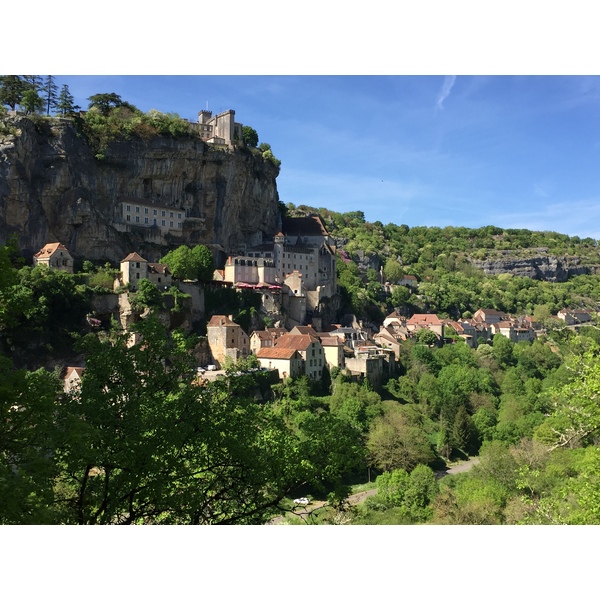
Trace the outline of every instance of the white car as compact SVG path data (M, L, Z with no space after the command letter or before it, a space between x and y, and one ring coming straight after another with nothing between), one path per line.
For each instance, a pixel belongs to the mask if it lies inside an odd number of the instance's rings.
M294 499L294 501L293 501L295 505L300 505L305 506L311 503L309 499L305 497L301 497L301 498Z

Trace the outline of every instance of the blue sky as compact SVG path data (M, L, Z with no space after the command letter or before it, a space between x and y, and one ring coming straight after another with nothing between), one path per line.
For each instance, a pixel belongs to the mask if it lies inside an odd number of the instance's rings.
M343 212L362 210L368 220L410 225L479 227L490 224L502 227L553 231L600 239L600 76L418 76L314 76L302 75L280 76L57 76L57 84L67 83L78 104L86 108L88 95L113 91L142 110L155 109L195 120L199 109L208 107L214 113L234 108L237 120L257 130L260 142L268 142L282 163L278 184L280 200Z

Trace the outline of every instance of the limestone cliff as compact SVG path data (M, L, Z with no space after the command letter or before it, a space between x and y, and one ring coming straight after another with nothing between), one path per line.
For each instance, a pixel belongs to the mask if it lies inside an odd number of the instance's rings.
M558 257L546 254L542 252L535 256L525 257L519 257L507 251L500 256L483 260L471 260L473 265L483 270L486 275L499 275L505 273L510 273L517 276L528 277L533 279L560 282L566 281L573 276L587 274L596 274L598 267L591 265L583 265L578 257Z
M111 142L104 152L104 158L100 161L72 121L64 119L43 120L37 124L25 117L16 117L4 122L13 128L14 135L0 135L0 244L14 233L25 256L30 256L48 242L59 241L65 244L76 258L120 260L131 251L141 252L149 260L157 260L168 248L183 244L205 244L226 252L259 242L261 235L272 236L276 231L279 218L276 180L279 170L277 166L244 148L233 150L211 148L199 139L157 136L149 140L133 139ZM178 234L150 235L149 227L116 227L115 220L118 204L125 197L185 211L188 216Z

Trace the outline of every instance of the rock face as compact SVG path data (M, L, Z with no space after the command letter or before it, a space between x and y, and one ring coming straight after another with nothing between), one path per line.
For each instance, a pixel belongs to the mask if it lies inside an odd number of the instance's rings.
M156 261L170 248L183 244L204 244L223 252L233 252L247 244L259 243L262 234L269 237L276 233L279 222L278 197L276 183L279 167L244 148L229 150L211 148L199 139L158 137L146 141L134 139L109 143L101 160L94 157L93 151L71 120L53 119L38 125L26 117L15 117L8 123L17 129L16 135L0 137L0 244L11 235L16 235L23 254L29 257L48 242L59 241L65 244L76 259L105 259L118 262L131 251L140 252L147 260ZM114 227L118 204L125 197L185 211L188 216L179 235L149 236L149 227Z
M505 258L500 259L476 260L471 260L473 265L483 270L486 275L497 275L508 273L518 276L527 277L534 279L558 282L563 282L573 276L594 273L597 269L580 264L580 259L576 257L557 257L550 255L521 258L507 254Z

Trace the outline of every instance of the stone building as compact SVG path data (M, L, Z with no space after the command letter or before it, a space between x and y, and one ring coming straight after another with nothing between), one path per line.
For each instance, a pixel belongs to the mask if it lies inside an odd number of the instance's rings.
M140 280L147 279L159 287L169 287L172 283L172 277L169 269L167 265L159 263L150 263L136 252L133 252L126 256L120 263L121 275L121 280L124 285L129 284L133 292L137 289Z
M67 248L59 242L45 244L45 246L34 255L33 260L34 266L46 265L49 269L64 271L69 273L73 273L73 259Z
M212 117L212 111L206 110L199 111L197 128L203 141L210 144L231 146L243 144L242 124L235 122L235 111L230 109Z
M221 315L214 315L207 324L207 336L209 345L214 361L221 369L225 366L226 358L230 358L233 362L237 362L238 358L248 356L250 352L250 345L248 336L241 326L233 322L231 315L227 316Z

